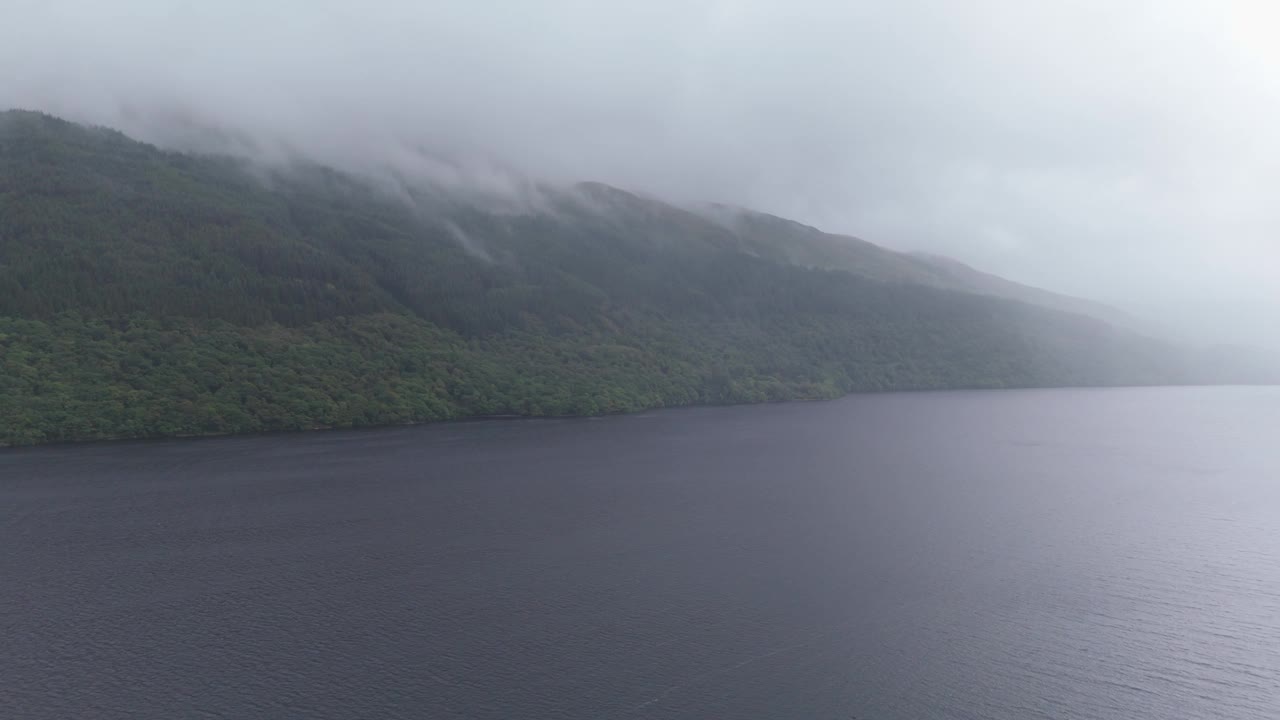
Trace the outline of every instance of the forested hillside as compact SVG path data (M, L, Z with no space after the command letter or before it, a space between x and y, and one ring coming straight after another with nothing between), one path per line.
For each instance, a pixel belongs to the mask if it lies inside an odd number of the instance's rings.
M1174 349L1083 315L958 290L898 273L892 261L815 263L788 233L743 227L595 183L562 189L532 185L502 199L388 177L368 180L316 166L265 169L237 159L164 152L107 129L87 128L35 112L0 113L0 442L13 443L389 424L500 414L533 416L606 413L676 405L833 397L853 391L1196 382Z

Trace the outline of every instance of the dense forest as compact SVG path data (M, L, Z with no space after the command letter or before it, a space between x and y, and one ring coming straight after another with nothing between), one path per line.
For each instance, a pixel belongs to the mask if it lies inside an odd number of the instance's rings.
M269 167L238 158L168 153L107 129L85 127L35 112L0 113L0 443L17 443L375 425L494 415L546 416L609 413L667 406L833 397L855 391L1195 382L1197 378L1173 348L1091 317L966 289L934 262L837 239L780 219L726 209L686 210L596 183L563 188L528 184L498 194L462 190L389 173L367 178L301 162Z

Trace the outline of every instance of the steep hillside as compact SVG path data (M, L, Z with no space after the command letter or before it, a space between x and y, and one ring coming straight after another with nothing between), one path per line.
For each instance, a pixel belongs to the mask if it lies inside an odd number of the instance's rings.
M789 234L760 227L747 234L704 216L596 183L561 189L531 185L518 194L490 198L391 178L370 181L312 165L264 171L238 159L166 153L109 130L82 127L34 112L0 114L0 442L21 442L387 424L496 414L553 415L613 412L672 405L832 397L850 391L1188 382L1196 380L1174 349L1088 317L953 289L903 271L899 256L863 243L828 250L840 261L816 262L799 255Z

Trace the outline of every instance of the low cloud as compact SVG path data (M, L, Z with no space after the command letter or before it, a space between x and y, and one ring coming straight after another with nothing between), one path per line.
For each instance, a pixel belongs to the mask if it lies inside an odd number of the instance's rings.
M663 0L627 4L556 0L535 3L439 1L174 3L168 0L10 2L0 32L0 105L33 108L114 127L160 144L286 158L299 156L355 169L383 168L500 191L527 176L558 181L600 180L683 202L716 201L766 210L894 247L948 254L1010 278L1137 308L1206 339L1280 341L1269 327L1280 311L1280 212L1270 195L1280 179L1280 15L1269 2L1022 2L1015 0L866 2Z

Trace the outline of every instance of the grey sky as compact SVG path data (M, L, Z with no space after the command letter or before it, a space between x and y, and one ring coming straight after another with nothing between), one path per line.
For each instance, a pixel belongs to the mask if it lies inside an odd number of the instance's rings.
M475 183L500 178L493 163L560 180L596 179L680 200L715 200L767 210L894 247L944 253L1017 280L1113 302L1231 341L1255 333L1280 346L1280 232L1280 44L1280 9L1267 0L1176 2L975 0L959 1L669 0L535 0L221 2L0 0L6 6L0 32L0 105L34 108L117 127L157 142L176 142L173 119L239 131L338 163L417 162L410 147L468 159L463 172Z

